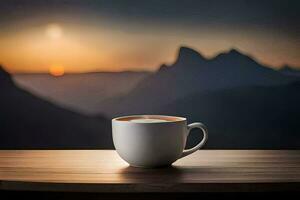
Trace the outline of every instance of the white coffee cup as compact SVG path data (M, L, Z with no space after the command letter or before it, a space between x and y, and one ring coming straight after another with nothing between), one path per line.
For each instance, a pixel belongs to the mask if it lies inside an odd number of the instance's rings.
M187 121L186 118L181 117L158 115L135 115L131 116L118 117L112 120L112 133L114 145L120 157L132 166L137 167L143 167L147 168L165 166L172 164L173 162L194 152L201 148L206 142L208 137L206 125L198 122L187 125ZM186 144L187 138L190 132L193 128L198 128L202 130L203 138L195 147L186 150L184 149Z

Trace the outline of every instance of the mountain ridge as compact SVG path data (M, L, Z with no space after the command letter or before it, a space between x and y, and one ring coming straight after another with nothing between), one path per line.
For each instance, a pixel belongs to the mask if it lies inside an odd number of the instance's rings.
M5 83L8 84L12 83L12 80L10 74L6 71L2 65L0 65L0 83L3 84Z
M260 64L250 57L234 49L219 55L212 59L204 59L202 55L198 53L194 50L187 47L179 48L178 55L180 62L175 62L170 65L162 65L159 71L146 77L139 82L136 87L127 94L117 99L109 99L101 105L99 104L100 109L110 116L120 115L128 113L138 113L142 111L146 112L159 105L166 105L170 102L194 93L239 87L256 86L267 86L287 84L299 79L289 77L277 71ZM181 58L192 59L185 61Z
M181 46L178 51L177 58L173 65L179 65L185 62L187 61L185 60L189 60L189 64L195 64L199 62L205 62L207 59L199 52L193 49L186 46Z
M97 116L97 118L87 116L68 110L64 109L49 102L41 99L33 95L28 92L16 87L9 74L1 67L0 72L0 87L1 91L0 106L0 149L54 149L61 148L65 149L72 148L112 148L111 132L110 121L101 115Z
M0 141L0 146L8 143L22 147L21 141L28 147L32 144L43 149L45 143L51 146L70 148L74 146L84 148L112 148L110 128L110 122L103 115L111 117L135 114L163 114L182 115L193 121L202 121L207 124L211 133L207 148L272 148L272 144L276 148L300 148L297 132L300 109L298 104L300 97L297 93L300 87L300 78L288 76L281 72L260 64L249 56L234 50L226 52L213 59L207 59L192 49L185 47L178 51L178 61L170 65L163 64L158 71L137 79L136 85L131 89L103 101L90 95L99 90L92 83L90 88L84 88L86 97L96 100L91 109L97 113L96 117L79 116L75 113L67 112L47 103L41 100L36 101L36 97L15 88L5 87L8 92L4 92L0 99L0 122L0 130L6 130L7 135ZM105 89L112 90L114 85L126 85L135 77L129 76L120 76L116 79L116 74L112 73L100 78L110 79L110 83L101 82ZM93 76L84 74L88 79L77 79L78 86L71 82L61 82L65 85L70 85L75 93L81 98L78 88L86 81L90 83ZM75 78L67 75L57 79L51 78L56 84L67 78ZM21 136L17 134L23 131L26 126L30 136ZM88 99L82 98L79 103L84 105L89 104ZM9 80L5 71L2 79ZM66 89L58 87L65 95ZM38 141L41 133L46 135ZM191 136L192 142L199 141ZM13 125L17 118L18 126ZM60 133L54 136L51 132ZM36 83L42 83L43 78ZM13 135L8 130L14 130Z
M158 113L179 116L185 116L191 122L200 120L209 127L210 139L207 145L208 148L216 148L255 149L259 148L270 149L300 149L300 138L298 120L300 117L300 92L300 79L299 81L290 83L286 85L276 86L253 86L237 88L193 94L180 99L160 108L153 109L153 113ZM200 140L192 136L191 141Z
M283 65L285 66L281 66L283 67L278 70L278 71L284 74L289 76L293 76L300 77L300 68L297 68L293 66L287 65Z

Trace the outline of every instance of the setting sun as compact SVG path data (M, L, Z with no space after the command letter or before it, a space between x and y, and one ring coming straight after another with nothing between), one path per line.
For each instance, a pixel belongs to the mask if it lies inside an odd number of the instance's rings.
M65 72L64 67L62 66L54 65L56 66L51 66L49 69L49 73L53 76L57 77L59 76L63 76Z

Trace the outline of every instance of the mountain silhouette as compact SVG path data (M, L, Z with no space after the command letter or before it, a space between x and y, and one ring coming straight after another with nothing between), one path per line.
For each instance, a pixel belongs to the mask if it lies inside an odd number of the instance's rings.
M6 87L9 87L13 85L12 81L8 72L5 71L1 65L0 66L0 85L2 90L6 89Z
M55 79L55 84L67 85L74 88L73 92L80 98L83 90L86 96L98 100L93 93L100 88L93 83L90 88L84 89L84 83L81 89L74 83L82 83L90 80L94 83L102 84L101 87L108 91L116 89L120 92L110 95L104 100L105 93L100 93L102 99L90 106L90 110L99 113L99 117L88 117L56 106L16 87L9 74L3 70L0 70L0 84L1 90L0 107L1 111L0 116L1 123L0 128L0 148L112 148L111 131L110 122L103 115L111 117L134 114L157 114L178 115L187 117L189 122L201 121L208 125L210 138L206 148L242 148L277 149L281 148L290 149L300 149L298 123L300 116L300 80L298 76L286 74L283 70L274 70L257 62L251 57L235 49L222 53L211 59L207 59L195 50L187 47L181 47L178 52L178 57L172 65L163 64L157 72L142 74L138 72L126 73L106 73L92 74L96 82L91 79L91 75L73 75L62 77L63 79ZM192 134L188 143L188 147L200 140L196 134ZM136 81L134 86L118 87L126 83L131 79ZM87 99L83 99L78 102L82 104L92 102ZM34 86L45 79L36 79ZM57 85L56 89L65 90ZM51 83L48 88L53 89ZM100 76L102 81L97 81Z
M206 62L206 59L198 52L190 48L186 47L180 47L179 50L177 59L174 64L175 65L186 65L191 66Z
M133 72L128 71L124 72L98 72L84 73L66 74L60 77L54 77L49 74L13 74L13 80L17 86L41 98L63 107L70 109L74 111L89 115L97 115L100 111L99 106L103 100L128 93L136 84L147 76L150 72Z
M279 86L258 86L238 88L194 94L171 103L166 106L152 110L152 113L156 113L179 116L184 116L188 118L189 122L201 121L209 127L209 140L206 146L208 148L241 149L300 149L300 129L299 125L300 113L300 81L291 84ZM200 141L196 134L191 136L190 143L195 145L195 141Z
M101 116L95 117L89 117L70 111L63 109L43 100L40 99L16 87L13 82L9 74L0 66L0 111L0 149L26 149L69 148L112 148L112 145L110 121Z
M220 54L213 59L206 59L200 54L193 50L183 46L179 51L178 58L172 66L162 65L158 72L147 77L139 83L137 87L128 94L117 99L112 99L105 104L106 114L113 116L119 116L133 114L159 114L181 116L187 117L189 122L202 121L209 127L210 138L206 148L243 149L300 149L300 128L298 124L300 117L300 81L298 77L287 76L281 72L259 64L252 58L234 49ZM188 142L189 148L202 138L197 138L197 134L192 134Z
M284 65L279 71L284 74L287 75L296 77L300 77L300 70L295 69L295 67L287 66L289 65Z
M288 76L261 64L257 63L254 59L234 49L220 54L214 58L210 59L204 58L201 54L194 50L187 47L181 47L178 52L178 58L172 66L162 65L159 71L153 74L148 76L137 85L129 94L108 100L99 105L100 110L106 114L112 116L116 116L126 114L134 114L151 112L152 109L163 106L167 104L195 93L228 89L239 87L258 86L268 86L283 85L297 80L297 78Z

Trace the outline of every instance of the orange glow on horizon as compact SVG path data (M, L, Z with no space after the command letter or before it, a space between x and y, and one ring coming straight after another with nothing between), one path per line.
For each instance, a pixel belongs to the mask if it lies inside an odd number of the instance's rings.
M64 67L59 65L54 65L49 68L49 73L53 76L57 77L62 76L64 75L65 71Z
M48 73L54 76L61 76L67 73L79 73L105 71L111 72L130 71L156 71L162 63L172 64L177 58L178 48L183 45L193 48L208 58L212 58L220 53L233 48L239 49L244 53L251 55L259 62L271 67L277 69L286 64L297 67L300 66L299 47L297 42L297 38L273 34L253 29L244 29L238 32L220 28L217 33L213 27L209 27L198 30L182 32L175 27L168 27L167 30L160 27L154 27L153 32L142 34L133 34L130 32L121 32L115 29L111 29L109 25L104 24L100 27L62 22L50 22L36 26L29 25L19 29L6 32L0 32L0 63L7 68L10 73ZM173 32L170 38L170 32Z

